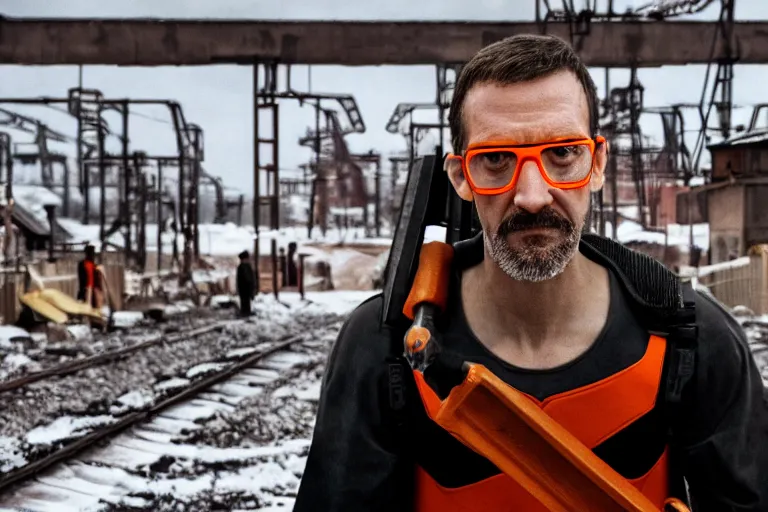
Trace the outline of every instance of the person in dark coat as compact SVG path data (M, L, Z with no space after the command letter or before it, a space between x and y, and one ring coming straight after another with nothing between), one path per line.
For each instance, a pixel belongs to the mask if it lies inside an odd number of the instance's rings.
M298 271L296 263L297 242L290 242L288 245L288 251L286 260L287 270L288 274L287 285L292 287L294 286L298 286Z
M252 300L255 296L255 276L254 271L249 260L249 251L244 251L239 254L240 263L237 268L236 281L237 289L240 300L240 311L242 316L250 316L252 313L251 308Z

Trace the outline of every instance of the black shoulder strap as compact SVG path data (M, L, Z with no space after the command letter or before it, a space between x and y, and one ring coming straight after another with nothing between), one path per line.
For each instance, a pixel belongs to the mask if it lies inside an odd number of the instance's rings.
M695 315L695 293L691 282L682 282L681 287L683 304L678 313L676 322L672 322L668 329L663 386L659 396L663 401L663 410L667 424L667 438L670 449L669 462L669 495L684 501L691 508L691 502L684 477L684 471L681 465L680 444L676 441L680 423L685 414L685 408L682 403L684 390L691 384L695 377L698 341L698 328Z
M387 390L388 388L387 398L393 426L398 429L402 429L405 425L406 415L407 393L406 380L408 377L406 363L402 357L390 357L387 361Z
M384 414L386 422L397 430L398 436L405 431L407 420L407 407L409 396L408 380L412 378L410 367L403 353L403 338L408 328L408 323L405 321L393 328L382 326L390 335L390 347L389 354L386 360L387 369L386 376L386 392L383 398L388 406Z
M695 294L691 282L681 282L682 299L683 303L674 320L669 326L667 339L668 349L667 375L665 381L665 401L669 404L680 404L682 397L683 389L693 378L695 372L696 354L698 343L698 327L696 323L695 300Z
M674 407L681 402L684 388L693 378L695 371L698 330L696 323L695 293L691 282L682 280L655 259L630 249L612 240L590 234L582 237L581 249L584 254L614 271L631 298L640 317L650 331L660 333L666 337L668 347L665 362L665 374L661 396L665 403Z

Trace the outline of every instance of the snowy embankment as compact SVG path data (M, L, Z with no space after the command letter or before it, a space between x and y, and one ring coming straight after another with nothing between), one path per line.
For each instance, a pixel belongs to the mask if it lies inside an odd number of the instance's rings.
M325 329L291 352L274 354L265 368L249 370L188 403L168 409L148 424L131 429L103 448L95 449L44 474L0 498L0 506L42 510L126 510L213 510L260 509L290 510L291 496L296 491L311 433L324 364L340 323ZM326 320L346 314L372 292L328 292L307 295L311 302L301 302L296 294L281 294L282 305L269 296L260 298L254 321L237 323L231 337L245 341L250 334L252 343L232 342L221 335L213 342L226 352L219 363L191 359L185 370L168 369L162 382L130 383L133 388L111 400L101 402L104 407L87 417L68 415L26 432L23 443L41 442L47 445L79 434L93 425L108 424L125 412L145 406L165 390L183 385L215 369L227 358L241 357L255 349L254 339L274 339L292 333L310 333ZM5 465L20 465L18 438L0 440L0 450L6 450Z

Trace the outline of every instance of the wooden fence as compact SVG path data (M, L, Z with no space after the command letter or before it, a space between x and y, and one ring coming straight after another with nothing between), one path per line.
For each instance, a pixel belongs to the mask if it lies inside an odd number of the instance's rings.
M77 253L66 253L54 262L49 262L44 259L40 259L28 265L40 276L43 285L47 288L55 289L76 298L78 285L77 270L77 265L83 255ZM23 266L19 273L11 269L0 269L0 315L2 324L11 324L16 321L21 310L21 305L18 299L31 285ZM106 275L108 284L116 303L115 310L122 310L125 287L125 271L123 255L119 253L102 253L101 258L102 266Z

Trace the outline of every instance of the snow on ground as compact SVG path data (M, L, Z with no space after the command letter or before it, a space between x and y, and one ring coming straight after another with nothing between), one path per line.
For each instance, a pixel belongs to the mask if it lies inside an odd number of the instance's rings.
M140 389L138 390L131 391L121 396L116 399L116 404L110 407L110 414L115 415L123 414L131 410L138 410L150 404L154 401L154 395L146 389Z
M153 387L154 390L160 392L176 389L184 388L190 384L190 380L183 378L177 378L175 377L170 379L160 382Z
M72 339L77 340L81 342L86 341L91 341L93 338L93 334L91 326L84 324L75 324L66 326L66 329L69 335Z
M334 314L343 315L351 311L358 305L381 291L379 290L343 290L330 292L306 292L303 302L298 292L280 292L279 297L279 302L275 300L273 295L266 294L258 296L255 302L261 308L269 308L270 314L287 314L292 310L285 308L286 304L292 308L299 306L306 311L323 311Z
M52 423L35 428L28 432L26 436L26 442L30 444L42 444L49 445L59 441L67 439L76 435L86 429L109 424L115 421L114 417L107 415L99 415L101 416L79 417L62 416L58 418Z
M690 225L668 224L666 232L645 231L639 223L628 220L623 220L619 225L617 232L617 239L620 243L641 242L652 243L679 247L686 252L689 246L690 234ZM696 224L693 226L694 244L705 251L709 250L709 224ZM612 225L607 221L605 231L609 236L612 232Z
M0 380L5 380L10 376L19 373L37 371L41 369L40 364L24 354L18 353L8 353L2 360L2 366L0 366Z
M235 303L234 297L227 295L215 295L210 298L209 303L210 307L215 309L232 307Z
M18 467L26 463L26 462L21 445L21 441L19 439L10 437L0 437L0 453L3 455L0 458L0 472L6 472L16 467Z
M313 230L312 239L308 238L306 227L286 227L275 232L262 228L259 240L259 249L261 254L270 254L272 238L277 241L277 247L287 249L289 242L296 242L300 245L310 242L320 242L335 244L344 242L387 246L391 244L391 240L383 238L365 238L363 230L354 228L347 230L329 229L323 237L319 229ZM253 251L255 234L253 226L238 226L232 223L225 224L199 224L200 251L202 256L235 256L244 250ZM73 236L72 242L90 242L98 247L99 243L99 226L94 224L84 225L75 219L59 218L57 222ZM158 225L147 223L146 229L147 251L157 252L156 242ZM172 254L173 236L172 232L163 232L162 236L163 254ZM124 243L122 233L116 233L107 240L119 247ZM178 236L178 250L183 251L183 236Z
M14 342L25 341L31 341L31 336L29 332L18 327L7 325L2 325L0 328L0 350L5 349L9 349L13 347Z
M194 378L198 376L217 371L225 367L225 363L205 363L198 365L191 368L186 372L186 378L190 379Z

